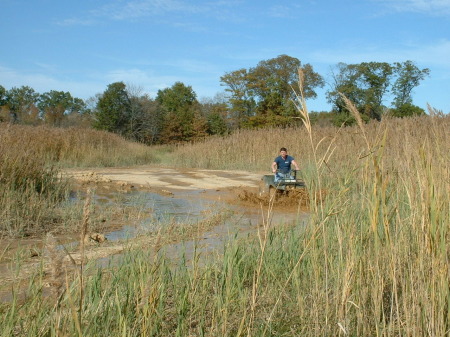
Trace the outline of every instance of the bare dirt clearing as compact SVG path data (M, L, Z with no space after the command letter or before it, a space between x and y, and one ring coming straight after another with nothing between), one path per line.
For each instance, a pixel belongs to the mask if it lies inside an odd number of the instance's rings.
M149 188L156 191L159 190L214 190L232 187L242 186L249 187L257 187L258 183L261 179L262 173L254 173L243 171L208 170L202 169L180 169L143 166L142 167L122 168L108 168L77 170L67 170L65 174L72 177L81 182L108 183L114 183L120 186L125 187Z
M129 191L134 189L141 190L147 190L164 195L173 195L183 191L198 191L207 192L198 196L204 199L216 199L245 207L254 207L267 206L271 201L275 209L291 211L298 210L299 205L304 211L309 204L309 197L306 189L300 189L289 194L279 195L274 200L270 200L270 196L258 196L258 186L260 185L262 176L268 172L229 171L225 170L182 169L142 166L127 168L109 168L78 170L69 170L65 172L66 175L72 177L83 185L95 184L100 187L111 190L115 189Z

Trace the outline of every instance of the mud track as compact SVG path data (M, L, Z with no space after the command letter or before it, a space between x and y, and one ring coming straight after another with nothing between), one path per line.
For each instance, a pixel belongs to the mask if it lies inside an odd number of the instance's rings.
M147 188L155 191L162 190L172 191L175 190L215 190L241 186L246 187L257 187L263 173L255 173L244 171L232 171L216 170L194 169L182 169L141 166L140 167L108 168L81 170L69 170L64 173L81 182L109 183L116 184L121 187L142 188Z
M301 189L285 194L278 193L275 199L271 199L269 195L260 196L258 192L262 176L268 172L229 171L219 170L163 168L159 167L143 166L127 168L107 168L83 170L70 170L64 173L84 185L95 184L107 189L130 190L147 190L164 195L171 195L178 191L201 190L205 192L220 192L218 193L204 193L202 198L217 199L233 204L238 204L245 207L255 207L266 206L271 202L276 209L295 210L299 205L305 210L309 203L309 197L306 189Z

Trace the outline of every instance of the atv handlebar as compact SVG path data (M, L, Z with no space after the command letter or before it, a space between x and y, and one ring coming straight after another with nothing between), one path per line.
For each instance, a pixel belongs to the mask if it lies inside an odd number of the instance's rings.
M289 172L281 172L281 171L277 169L274 174L277 175L279 173L283 174L284 175L290 175L293 179L297 179L297 172L301 171L299 170L294 169L287 171Z

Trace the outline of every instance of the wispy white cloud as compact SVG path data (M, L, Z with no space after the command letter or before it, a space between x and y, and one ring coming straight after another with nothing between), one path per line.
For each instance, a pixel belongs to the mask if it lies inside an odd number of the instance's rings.
M202 1L194 3L184 0L133 0L129 1L114 1L103 6L91 10L81 17L70 18L57 22L61 25L89 25L106 19L120 21L135 20L148 17L163 17L169 14L174 15L179 15L179 17L184 18L190 15L201 15L213 17L217 19L227 19L235 21L243 19L241 16L237 16L233 9L243 1L239 0L211 1ZM194 24L194 29L199 29L199 24ZM170 24L181 24L176 21Z
M399 12L420 12L428 14L436 15L440 16L450 14L450 0L371 0L373 1L381 3Z
M177 28L179 28L185 31L196 32L207 32L209 31L208 27L196 21L186 22L171 20L170 22L166 20L163 21L163 22Z
M131 68L122 68L111 70L104 72L89 72L89 74L80 74L84 80L68 80L64 78L59 78L58 74L47 70L45 66L33 71L25 71L8 67L0 66L0 77L2 81L1 85L8 90L13 87L30 86L38 93L42 93L54 90L69 91L73 96L86 99L104 91L108 84L121 81L128 85L137 86L152 97L156 96L158 90L172 86L175 82L180 81L187 85L191 85L196 92L201 96L212 96L219 90L218 75L215 68L210 64L189 60L175 60L159 66L174 68L170 71L163 75L158 74L154 71L141 69L137 67Z
M62 26L90 26L96 23L96 20L95 20L91 18L67 18L69 19L59 20L61 21L56 21L56 24Z
M53 64L49 63L37 62L35 62L33 63L43 71L47 73L55 73L59 71L59 67Z
M280 18L288 18L292 17L292 8L288 6L282 5L275 5L271 7L270 7L268 11L268 15L271 17Z
M180 61L172 65L184 70L179 72L172 72L171 75L159 75L152 71L148 71L136 68L128 69L118 69L110 71L104 76L105 83L109 84L114 82L121 81L128 85L137 86L141 88L152 97L156 96L158 90L170 87L176 82L182 82L193 87L194 91L200 96L213 96L220 90L219 87L218 75L215 73L209 73L204 66L202 71L201 64L187 61ZM196 71L204 75L198 76L186 73L186 71Z
M118 69L112 70L102 75L105 83L108 84L121 81L128 85L132 85L137 86L142 88L145 92L154 97L159 89L161 89L172 86L176 81L180 81L179 77L168 75L163 76L157 75L150 71L145 71L141 69L135 68L131 69Z
M124 20L133 20L145 17L154 16L161 16L168 13L197 13L207 11L208 7L202 6L192 5L186 2L175 0L133 0L131 1L114 1L98 8L93 9L78 17L73 17L64 19L57 22L58 25L66 26L75 25L73 26L81 25L86 26L95 24L106 19L111 20L123 21Z
M339 62L352 63L357 63L370 61L387 62L399 62L409 60L425 65L427 67L438 67L450 72L450 64L448 61L450 58L450 40L444 39L427 44L411 44L399 46L396 48L387 48L383 46L377 46L367 45L363 46L360 44L351 45L347 44L339 49L319 49L309 54L312 63L318 62L328 64L335 64Z
M216 73L219 71L218 66L210 62L197 60L193 59L177 59L179 60L170 61L165 64L175 68L184 73L188 72L198 75L196 76L201 76L201 74L207 74Z
M39 93L43 93L52 90L69 91L73 96L85 99L103 90L101 82L96 80L88 81L76 81L72 80L68 81L59 79L46 73L45 71L41 72L36 71L36 72L25 71L6 67L0 65L0 77L2 80L2 85L7 89L14 87L29 86Z
M133 1L129 1L124 3L118 2L105 6L94 11L92 13L98 16L106 16L118 20L123 20L149 16L165 14L169 12L192 13L197 13L206 11L208 8L204 6L193 5L187 2L175 0L137 0Z

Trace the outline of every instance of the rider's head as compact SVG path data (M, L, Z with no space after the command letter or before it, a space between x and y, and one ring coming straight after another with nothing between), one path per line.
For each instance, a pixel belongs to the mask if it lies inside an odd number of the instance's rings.
M281 147L283 148L280 148L280 154L282 157L286 157L287 153L287 149L285 147Z

